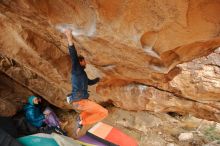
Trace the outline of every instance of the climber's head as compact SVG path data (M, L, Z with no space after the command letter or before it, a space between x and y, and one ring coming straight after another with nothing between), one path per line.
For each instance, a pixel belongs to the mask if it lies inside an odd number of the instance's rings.
M78 57L81 67L86 68L86 62L83 56L81 55L78 56Z

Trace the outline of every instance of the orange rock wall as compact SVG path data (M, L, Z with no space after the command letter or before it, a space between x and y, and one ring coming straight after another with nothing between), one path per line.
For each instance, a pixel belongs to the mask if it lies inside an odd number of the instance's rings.
M169 0L141 0L137 1L131 0L124 1L120 0L105 1L99 0L80 0L76 1L68 0L22 0L5 0L0 3L0 51L2 63L0 64L0 68L3 73L35 93L41 95L51 103L61 108L72 108L65 103L65 96L71 91L70 72L71 62L66 48L67 44L66 39L59 30L65 26L71 27L76 40L75 44L79 53L85 56L88 63L87 70L90 78L98 76L102 78L102 82L97 86L90 88L91 92L91 99L101 102L110 102L119 107L131 110L149 110L157 112L178 112L184 114L192 114L196 116L213 120L219 121L219 102L220 98L219 93L220 84L219 75L219 50L217 49L220 45L220 17L217 15L220 7L220 1L216 0L181 0L177 1ZM8 59L18 64L15 66L6 61Z

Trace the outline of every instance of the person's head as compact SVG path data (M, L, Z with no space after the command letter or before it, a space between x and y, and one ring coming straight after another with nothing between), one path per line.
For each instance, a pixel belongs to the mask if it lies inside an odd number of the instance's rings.
M78 57L80 64L83 68L86 68L86 63L85 58L81 55L78 56Z
M52 111L52 109L48 107L47 106L43 113L45 115L49 115Z
M34 96L30 96L28 99L29 104L34 105L40 104L38 103L40 102L38 97Z

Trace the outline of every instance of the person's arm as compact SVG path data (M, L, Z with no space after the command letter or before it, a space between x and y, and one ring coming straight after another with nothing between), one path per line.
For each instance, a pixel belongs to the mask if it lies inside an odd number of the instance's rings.
M88 78L88 85L93 85L100 81L100 78L96 78L92 80Z
M75 46L74 47L73 37L70 30L66 30L65 33L65 34L67 38L68 43L68 47L72 63L73 69L74 70L76 70L80 68L80 65L77 52Z
M42 114L41 114L38 116L36 116L34 109L29 109L26 114L26 115L31 122L38 123L40 125L42 125L43 121L45 118L46 117Z

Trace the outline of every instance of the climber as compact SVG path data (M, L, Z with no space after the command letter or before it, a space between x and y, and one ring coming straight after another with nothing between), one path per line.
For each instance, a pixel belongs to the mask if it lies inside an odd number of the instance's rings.
M67 38L69 51L72 62L72 92L71 94L67 96L67 102L72 105L75 110L80 112L76 119L76 129L75 131L76 137L83 126L93 124L103 119L108 115L108 111L104 108L98 104L88 99L89 98L88 89L88 85L93 85L97 83L101 79L97 78L91 80L88 78L86 73L84 70L86 67L86 62L83 56L78 56L73 41L74 37L72 36L71 32L72 31L67 29L64 32Z
M30 96L27 103L24 108L26 120L33 126L37 128L44 133L50 133L55 132L63 135L67 135L66 134L61 128L60 124L62 124L57 117L53 111L48 106L42 113L41 108L41 98L34 96Z

